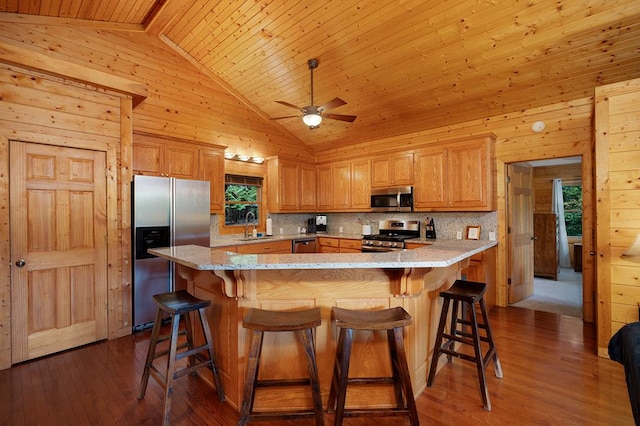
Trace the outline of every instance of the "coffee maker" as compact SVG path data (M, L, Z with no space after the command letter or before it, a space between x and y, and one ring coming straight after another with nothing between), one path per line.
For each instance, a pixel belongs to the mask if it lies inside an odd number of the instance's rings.
M316 233L326 233L327 231L327 216L323 214L320 214L315 216L315 223Z
M327 215L317 215L313 218L309 218L307 221L307 233L327 233Z

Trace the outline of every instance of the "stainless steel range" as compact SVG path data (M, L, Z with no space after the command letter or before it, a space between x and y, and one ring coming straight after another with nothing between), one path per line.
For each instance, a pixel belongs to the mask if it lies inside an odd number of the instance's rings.
M395 220L379 221L379 234L374 235L364 236L362 241L361 248L362 252L385 252L397 250L404 250L405 246L405 240L415 238L419 238L420 234L420 221Z

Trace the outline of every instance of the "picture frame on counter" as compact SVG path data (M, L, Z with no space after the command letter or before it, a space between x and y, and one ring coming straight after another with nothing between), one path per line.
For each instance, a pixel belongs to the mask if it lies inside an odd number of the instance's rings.
M471 240L479 240L480 236L481 226L467 226L465 236L466 234L466 239Z

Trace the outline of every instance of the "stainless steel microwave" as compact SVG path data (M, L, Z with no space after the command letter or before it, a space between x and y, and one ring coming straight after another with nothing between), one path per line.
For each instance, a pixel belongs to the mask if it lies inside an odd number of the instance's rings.
M413 211L413 187L409 186L405 186L402 187L373 188L371 194L371 210L375 212L393 212L404 211L408 212Z

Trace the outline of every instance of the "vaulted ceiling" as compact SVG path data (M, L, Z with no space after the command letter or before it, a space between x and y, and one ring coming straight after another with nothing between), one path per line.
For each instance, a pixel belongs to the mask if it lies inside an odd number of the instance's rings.
M319 66L314 72L314 103L319 106L338 96L347 103L329 112L358 116L354 123L325 119L318 129L309 130L297 116L274 121L314 150L445 126L593 95L596 86L640 77L640 4L639 0L463 0L449 3L441 0L333 0L329 1L219 0L0 0L0 13L29 15L42 21L146 32L156 35L182 55L190 59L265 119L300 114L298 110L276 102L281 101L301 107L310 104L310 74L307 59L318 58Z

